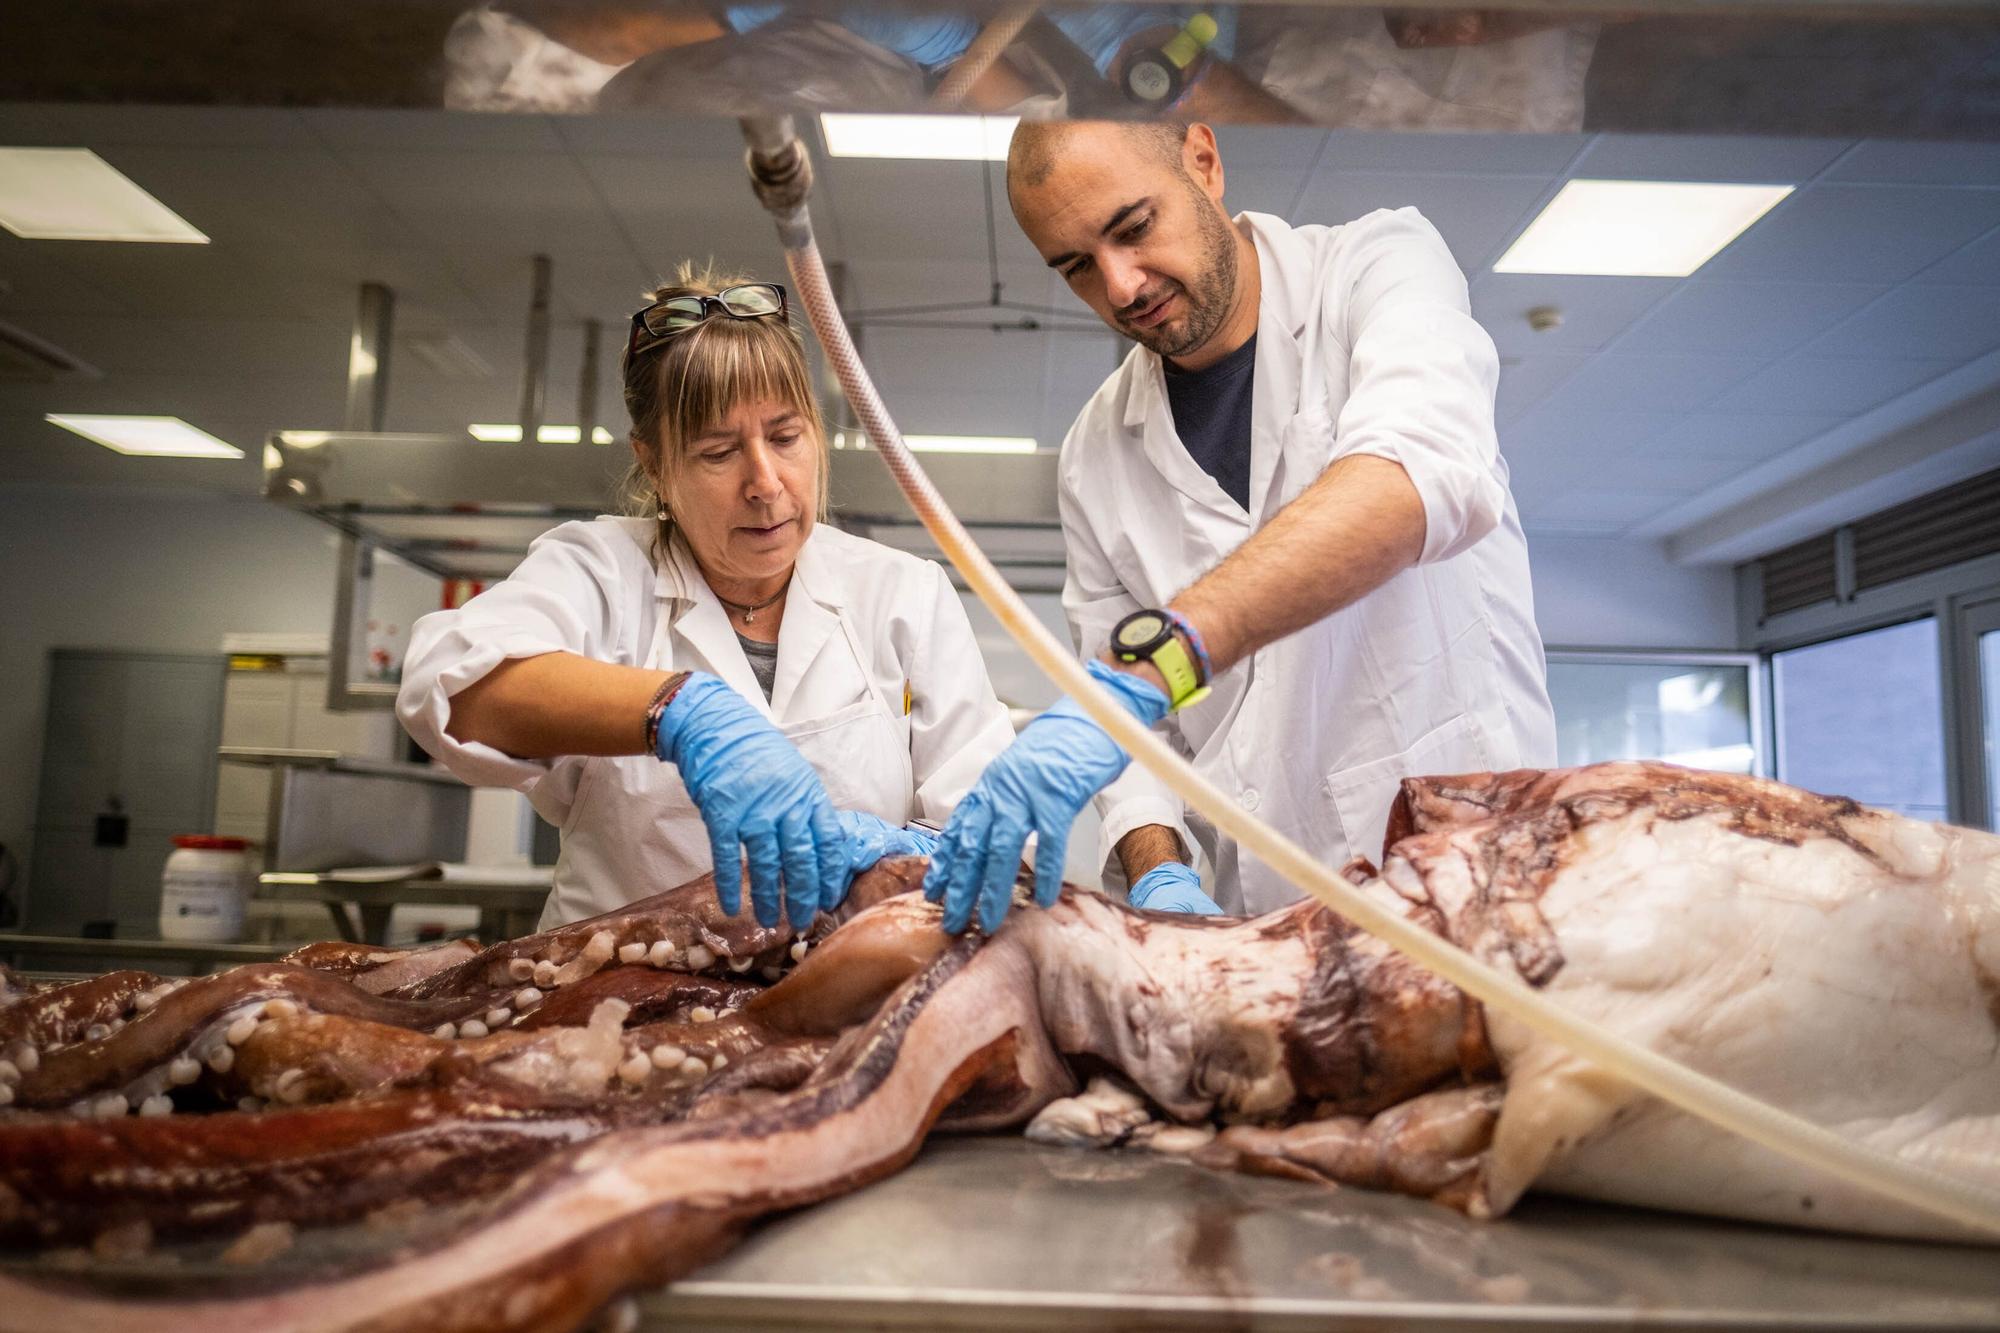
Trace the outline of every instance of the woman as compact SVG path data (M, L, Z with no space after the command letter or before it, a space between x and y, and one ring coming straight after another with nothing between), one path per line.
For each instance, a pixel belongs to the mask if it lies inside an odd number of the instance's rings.
M738 857L747 852L754 911L766 926L778 923L780 903L796 929L841 900L853 875L890 851L928 852L930 835L902 828L913 817L937 823L1012 737L959 600L937 565L826 526L827 438L783 288L688 271L633 318L623 371L635 455L630 491L648 517L569 522L539 537L513 576L458 609L427 615L414 626L397 708L405 726L429 752L467 782L520 789L563 836L544 927L586 917L715 869L724 910L739 909Z

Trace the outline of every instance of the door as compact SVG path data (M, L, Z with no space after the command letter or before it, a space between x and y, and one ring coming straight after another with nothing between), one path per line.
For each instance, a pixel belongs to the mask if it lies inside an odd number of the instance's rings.
M28 927L32 932L74 935L85 929L112 929L122 938L151 938L157 933L160 874L174 834L209 832L212 819L225 658L213 656L58 650L51 653L46 727L27 898Z

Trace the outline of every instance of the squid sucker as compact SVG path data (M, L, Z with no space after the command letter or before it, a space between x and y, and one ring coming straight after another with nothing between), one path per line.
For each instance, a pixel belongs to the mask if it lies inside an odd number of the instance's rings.
M1483 1218L1504 1215L1529 1188L1654 1207L1877 1234L1985 1242L1914 1208L1877 1199L1659 1104L1465 994L1309 900L1251 920L1144 912L1073 886L1046 912L1020 906L993 936L951 939L918 893L924 863L905 859L860 876L843 907L798 936L721 914L707 877L594 919L478 951L459 945L410 954L316 945L285 961L180 984L128 973L23 996L1 1011L0 1240L15 1250L0 1289L0 1330L573 1329L626 1292L679 1278L727 1250L759 1217L851 1191L910 1162L930 1132L1025 1131L1042 1142L1181 1153L1205 1165L1407 1193ZM1634 1041L1877 1148L2000 1188L2000 836L1916 821L1757 779L1625 762L1580 769L1409 779L1391 815L1380 867L1358 859L1343 871L1361 891ZM169 1252L135 1277L133 1261L165 1244L220 1245L237 1278L176 1278Z

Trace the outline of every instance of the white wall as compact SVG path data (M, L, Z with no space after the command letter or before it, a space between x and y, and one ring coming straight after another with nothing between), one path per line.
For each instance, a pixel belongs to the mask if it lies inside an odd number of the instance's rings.
M1537 620L1549 647L1604 647L1730 649L1736 645L1735 589L1729 566L1678 567L1668 562L1662 544L1611 539L1531 535L1529 541Z
M16 485L0 487L0 732L0 841L12 849L26 872L40 760L49 649L59 647L116 648L182 652L217 652L226 633L247 631L325 634L330 630L337 539L330 528L260 500L181 491L124 492L93 488Z

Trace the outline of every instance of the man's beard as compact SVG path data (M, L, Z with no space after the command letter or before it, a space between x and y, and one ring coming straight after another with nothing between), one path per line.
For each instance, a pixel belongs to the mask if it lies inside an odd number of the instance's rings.
M1132 312L1144 310L1172 293L1182 295L1186 313L1178 325L1139 329L1119 324L1125 334L1161 357L1174 358L1194 353L1213 337L1227 317L1235 295L1238 257L1235 231L1206 195L1198 195L1197 215L1201 246L1200 268L1193 287L1165 278L1163 288L1142 295Z

